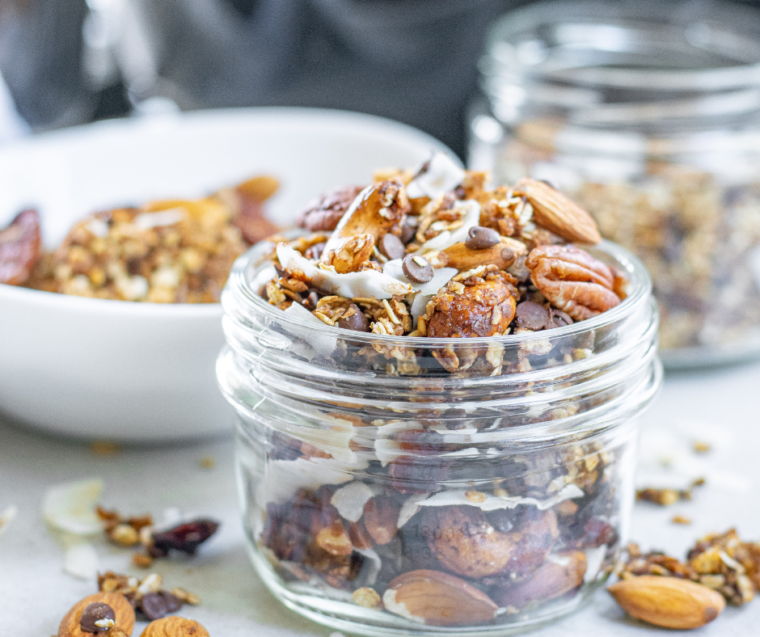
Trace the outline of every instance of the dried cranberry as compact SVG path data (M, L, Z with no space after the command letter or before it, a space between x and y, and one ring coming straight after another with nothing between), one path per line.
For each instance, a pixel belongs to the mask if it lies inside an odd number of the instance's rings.
M153 542L152 548L165 554L171 550L175 550L191 554L195 552L198 546L210 538L218 529L220 523L209 519L200 519L181 524L164 532L154 534L152 538Z

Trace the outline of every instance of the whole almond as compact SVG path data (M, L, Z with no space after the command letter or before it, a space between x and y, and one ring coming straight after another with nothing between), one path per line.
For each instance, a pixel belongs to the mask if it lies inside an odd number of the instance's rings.
M499 608L486 594L459 578L446 573L430 570L415 570L401 575L391 581L383 597L384 606L389 611L417 622L435 626L451 626L483 623L492 620Z
M81 617L85 608L91 604L98 602L106 604L113 609L115 617L115 624L112 630L119 629L128 636L132 633L135 621L135 613L129 601L120 593L105 593L101 592L86 597L73 606L63 618L58 630L58 637L93 637L92 633L81 631Z
M151 622L144 630L141 637L209 637L208 631L199 623L193 620L177 616L169 616Z
M672 629L691 629L700 627L714 620L725 607L725 600L719 593L695 582L671 577L653 576L641 576L618 582L607 589L620 606L631 616L651 624Z
M593 244L599 243L602 238L592 217L568 198L546 183L528 178L524 178L516 184L515 189L525 195L533 208L533 219L535 223L569 241Z

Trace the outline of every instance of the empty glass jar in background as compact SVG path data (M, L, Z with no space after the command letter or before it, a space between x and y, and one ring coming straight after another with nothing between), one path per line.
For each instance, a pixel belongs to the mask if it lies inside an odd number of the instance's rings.
M589 250L627 275L630 295L618 306L591 319L547 331L486 338L443 339L384 336L329 327L307 312L282 312L259 295L275 270L266 256L272 245L259 244L237 261L223 295L226 346L216 363L220 387L238 413L236 466L248 548L257 573L280 601L303 615L347 633L369 635L503 635L531 628L577 609L606 579L626 540L634 496L633 475L637 418L656 392L661 375L656 356L657 313L644 265L625 250L607 242ZM443 350L473 365L449 374L432 354Z
M481 63L482 96L472 104L470 120L470 168L493 170L498 183L511 184L524 175L546 180L573 197L595 217L603 235L635 251L650 271L661 313L660 344L664 363L674 367L724 362L760 354L760 12L724 3L591 3L543 3L510 13L492 27Z

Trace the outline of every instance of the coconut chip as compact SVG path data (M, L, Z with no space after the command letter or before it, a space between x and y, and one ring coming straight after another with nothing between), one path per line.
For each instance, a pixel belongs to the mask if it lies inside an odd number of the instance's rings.
M64 561L64 571L68 574L79 579L86 580L95 579L98 571L98 557L94 546L87 542L81 542L73 545L66 550Z
M373 297L379 299L389 299L397 295L406 295L413 291L412 286L377 270L372 269L342 274L326 269L319 268L286 243L279 243L276 250L278 259L281 265L286 272L295 278L306 282L313 287L327 293L334 294L348 298L363 297Z
M43 500L43 515L47 523L55 529L77 535L91 535L103 532L103 523L96 511L96 504L100 501L103 490L103 482L100 478L59 484L48 489Z
M417 198L425 196L433 199L454 189L460 185L464 179L465 173L445 152L437 152L426 162L418 173L406 187L408 198Z
M331 499L331 503L338 511L343 518L351 522L358 522L362 516L365 504L373 497L373 490L363 482L355 481L339 489L334 493Z
M541 511L546 510L565 500L581 497L585 494L580 488L573 484L569 484L553 497L540 500L530 497L508 496L499 496L483 494L469 490L455 490L443 491L430 496L425 496L418 501L414 501L417 496L413 496L403 505L399 515L399 528L418 512L419 508L425 506L474 506L479 508L483 511L490 511L504 509L513 509L520 505L528 505L537 507ZM479 493L480 497L473 497L473 493Z

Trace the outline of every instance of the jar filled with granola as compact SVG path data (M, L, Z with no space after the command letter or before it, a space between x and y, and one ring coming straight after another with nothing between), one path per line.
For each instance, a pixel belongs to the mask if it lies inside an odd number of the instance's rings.
M473 168L492 169L498 182L511 183L527 175L547 181L569 195L595 217L602 235L636 252L651 273L661 314L660 344L665 365L680 366L726 362L760 354L760 46L760 12L724 3L590 3L542 3L508 14L491 28L481 66L482 97L473 102L470 120L470 163Z
M217 373L222 391L237 411L237 472L249 553L262 580L286 606L325 625L354 634L504 634L528 629L577 609L606 580L625 541L634 495L632 479L637 418L657 390L661 373L656 356L657 312L648 275L640 260L612 242L594 243L597 231L587 214L547 185L527 179L512 188L488 189L483 173L464 172L437 155L417 172L384 173L373 184L342 189L317 200L300 219L305 232L294 232L257 245L236 263L222 298L227 346L218 358Z

